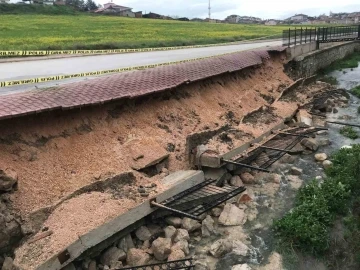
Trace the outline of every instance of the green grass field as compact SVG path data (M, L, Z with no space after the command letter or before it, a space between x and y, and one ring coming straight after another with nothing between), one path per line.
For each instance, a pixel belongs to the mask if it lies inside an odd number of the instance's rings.
M0 15L0 50L11 50L76 49L99 49L156 47L219 43L236 41L275 35L281 36L282 30L289 28L287 26L240 25L171 21L165 20L137 19L109 16L94 16L82 14L72 15L49 15L29 14L13 15Z

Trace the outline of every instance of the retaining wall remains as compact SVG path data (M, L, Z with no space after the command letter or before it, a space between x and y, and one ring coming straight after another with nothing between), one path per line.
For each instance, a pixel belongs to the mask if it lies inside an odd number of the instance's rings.
M309 77L315 74L319 70L328 66L337 60L342 59L356 51L360 51L360 42L356 41L352 42L344 43L327 48L322 49L312 52L296 57L288 63L285 67L288 74L294 79L305 77Z

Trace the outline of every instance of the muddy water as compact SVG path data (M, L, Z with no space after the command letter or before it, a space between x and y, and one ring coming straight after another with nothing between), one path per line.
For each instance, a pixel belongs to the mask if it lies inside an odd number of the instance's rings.
M246 223L243 227L233 228L226 231L226 235L233 239L242 239L251 248L251 254L246 258L232 254L226 255L218 260L211 259L211 269L224 270L231 269L233 265L237 264L248 263L254 269L265 270L269 269L276 270L284 269L291 270L327 270L326 266L322 263L312 258L298 256L295 260L290 262L285 259L281 268L272 262L271 255L275 250L275 246L274 233L271 228L274 220L278 219L292 208L297 190L299 186L307 183L318 176L324 177L324 171L321 164L316 162L313 154L299 156L294 164L286 165L282 164L275 167L275 172L282 176L280 184L276 187L277 191L274 196L270 190L274 188L273 184L269 184L266 180L260 180L260 184L250 188L254 191L255 198L254 201L258 213L255 219ZM339 132L343 126L332 124L326 124L329 129L327 133L321 135L317 135L317 140L327 139L331 142L329 146L321 146L318 153L325 153L329 155L343 146L360 143L360 138L356 140L352 140L342 136ZM359 99L351 95L348 108L337 108L339 113L327 113L327 121L336 121L356 124L360 124L360 116L357 112L360 103ZM339 84L339 88L343 88L348 90L360 84L360 67L358 68L332 72L330 75L338 79ZM289 175L289 169L293 166L303 169L303 173L300 177L301 181L297 183L293 181ZM199 244L205 247L210 245L211 241L201 242ZM360 128L353 128L356 130L360 133ZM238 235L246 235L247 237L242 236L242 238Z

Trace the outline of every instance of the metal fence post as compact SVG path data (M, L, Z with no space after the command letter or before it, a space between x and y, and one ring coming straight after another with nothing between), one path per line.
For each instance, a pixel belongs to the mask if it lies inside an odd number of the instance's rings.
M297 30L295 27L295 37L294 44L296 47L297 35Z
M303 29L301 26L300 35L300 44L302 44L303 34Z
M319 37L320 28L315 28L315 35L316 39L315 37L316 41L316 49L318 50L320 48Z
M358 27L358 39L360 39L360 24Z
M290 47L291 43L291 30L289 27L289 32L288 36L289 40L288 43L288 47Z

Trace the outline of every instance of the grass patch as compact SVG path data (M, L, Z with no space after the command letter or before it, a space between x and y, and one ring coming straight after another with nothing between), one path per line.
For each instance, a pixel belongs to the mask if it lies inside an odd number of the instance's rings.
M351 89L351 93L359 98L360 98L360 86L356 86L358 87L355 87Z
M192 22L184 22L173 20L140 19L112 16L95 15L77 12L72 10L73 14L57 15L31 14L24 12L26 14L8 14L0 10L0 30L1 34L0 45L0 50L12 50L83 49L141 48L150 47L180 46L229 42L245 40L275 35L281 37L283 30L288 29L288 26L276 26L233 24L223 24ZM58 7L49 7L49 11L60 12ZM0 5L1 8L12 5ZM15 7L23 8L19 4ZM35 7L38 5L30 5Z
M358 138L359 138L359 136L357 132L355 131L353 127L349 126L346 126L340 129L340 134L346 137L354 140Z
M330 248L333 244L330 233L335 221L337 217L342 217L349 241L347 246L342 247L344 252L338 256L360 257L360 246L358 243L360 235L360 202L359 198L360 190L360 145L353 145L352 149L342 149L332 155L333 166L326 170L326 177L321 184L314 180L309 184L301 188L298 193L295 203L295 207L281 219L274 222L274 227L278 241L281 250L294 250L303 254L311 254L318 258L322 258L330 260L331 253ZM353 249L353 253L344 255L349 247L349 246ZM359 201L356 205L354 202ZM294 254L290 257L294 258Z

